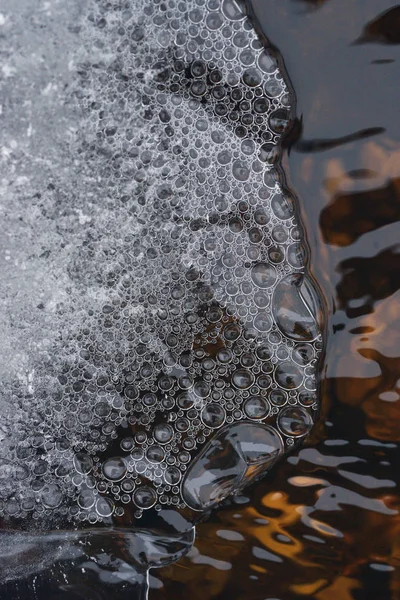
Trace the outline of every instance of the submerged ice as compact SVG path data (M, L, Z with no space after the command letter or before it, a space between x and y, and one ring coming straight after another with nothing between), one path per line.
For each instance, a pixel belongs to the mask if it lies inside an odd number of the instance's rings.
M231 0L113 0L86 0L64 8L53 0L25 27L22 0L20 22L6 1L5 28L18 48L8 57L16 91L4 93L1 179L3 203L1 315L2 341L1 382L0 513L6 522L29 518L41 526L56 527L63 523L109 523L119 517L131 522L146 510L166 507L206 509L264 472L311 430L318 407L316 367L322 344L318 321L318 297L306 270L307 252L293 198L276 176L280 137L289 123L289 94L275 61L262 46L238 2Z

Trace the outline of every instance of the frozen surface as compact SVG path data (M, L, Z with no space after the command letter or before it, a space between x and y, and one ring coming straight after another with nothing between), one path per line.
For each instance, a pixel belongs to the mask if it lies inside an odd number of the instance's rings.
M185 1L2 0L0 20L1 63L0 78L0 183L1 197L0 270L1 388L0 513L5 523L54 528L66 523L109 523L120 517L139 518L146 509L186 505L202 511L259 474L311 430L318 407L316 365L322 343L316 316L318 298L305 272L307 255L293 196L278 183L279 139L289 121L289 95L274 59L264 50L241 8L232 0ZM231 439L230 427L246 437L232 447L231 463L238 465L237 477L219 491L220 468L210 462L209 441ZM269 435L260 459L249 469L261 435Z

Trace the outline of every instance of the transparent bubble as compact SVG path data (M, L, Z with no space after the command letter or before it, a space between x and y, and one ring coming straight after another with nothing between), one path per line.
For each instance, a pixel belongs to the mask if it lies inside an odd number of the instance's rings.
M44 506L51 509L57 508L61 504L63 497L62 492L57 484L48 484L43 487L40 494L41 500Z
M218 30L218 29L222 27L223 23L223 18L221 14L217 12L215 13L211 13L207 15L206 20L206 24L208 28L212 31Z
M281 220L287 220L293 217L294 213L294 205L293 198L286 194L275 194L271 201L271 207L275 215Z
M300 344L294 348L292 353L292 357L295 362L300 365L305 365L309 364L314 357L314 350L312 344Z
M126 473L126 465L124 459L120 457L113 457L103 462L102 469L103 473L106 478L110 481L119 481L123 479Z
M275 268L271 265L267 263L258 263L252 268L251 275L252 280L256 286L260 288L265 289L271 288L274 284L277 277Z
M166 444L172 440L174 434L172 426L164 423L155 426L153 433L155 440L161 444Z
M296 242L289 246L287 251L288 257L289 262L294 268L299 269L304 267L306 263L307 259L307 253L305 248L303 244Z
M313 421L311 416L303 407L297 406L288 406L281 411L277 419L278 427L283 434L294 437L301 437L309 433L313 425Z
M299 366L292 362L284 362L278 365L275 371L275 379L276 383L286 390L290 390L298 388L302 384L303 378L303 373L299 367Z
M193 76L197 78L197 77L201 77L207 72L207 68L205 63L203 61L199 60L195 60L191 65L190 69Z
M269 394L269 399L272 404L279 407L284 406L287 402L288 397L286 392L280 389L274 389L276 390L272 390Z
M204 381L200 380L194 384L193 390L196 396L197 396L202 399L204 399L208 397L210 393L210 387L208 383Z
M177 403L179 407L180 408L186 410L190 409L193 405L194 401L192 397L187 393L183 393L178 396Z
M78 498L78 504L82 509L87 510L88 510L93 507L93 506L95 502L96 498L92 490L83 490L80 494Z
M235 323L232 323L224 327L224 336L226 340L231 341L229 342L235 341L240 337L241 333L241 329L239 325Z
M163 460L165 456L165 452L164 451L161 447L155 445L151 445L147 450L146 453L146 457L150 462L155 463L161 463Z
M82 453L77 453L74 457L74 465L77 472L83 474L89 474L93 467L93 459L89 455Z
M274 133L281 134L287 129L289 122L289 112L285 109L278 109L271 114L269 118L269 124L271 129Z
M272 319L269 313L268 313L264 311L262 312L260 311L255 317L253 323L254 321L254 326L257 331L262 332L267 332L271 329L272 325Z
M219 428L225 422L226 414L224 408L220 405L216 403L212 402L202 409L201 414L201 419L204 424L208 427L213 428Z
M255 113L263 115L269 111L270 104L268 99L264 97L259 97L254 101L253 106Z
M114 502L109 498L104 497L100 497L96 502L96 510L97 514L101 517L105 517L105 518L109 517L113 514L114 510Z
M221 8L222 12L226 19L233 21L239 21L245 19L245 12L241 9L240 4L237 0L222 0Z
M233 162L232 169L232 173L235 178L239 181L243 182L248 180L250 175L250 171L249 169L243 161L241 161L237 160Z
M263 419L268 416L269 412L269 406L267 401L261 396L252 396L244 402L244 411L247 417L251 419Z
M239 389L246 389L250 388L254 381L254 376L251 371L244 369L238 369L233 373L232 380L233 384Z
M274 464L283 451L283 444L279 433L271 427L259 425L254 423L238 423L222 430L213 438L191 465L186 474L182 490L184 501L195 510L205 510L216 504L228 495L244 486Z
M317 321L314 316L317 312L315 293L309 280L302 275L292 274L281 280L275 289L273 302L275 321L282 332L291 339L298 341L313 341L319 334Z
M164 475L165 480L168 485L176 485L180 482L181 478L181 473L180 471L177 467L171 466L165 470Z
M269 216L267 211L263 208L257 208L257 209L254 214L254 219L257 224L263 227L263 226L267 225L270 220L270 216Z
M262 78L259 70L253 67L245 70L243 74L243 81L248 87L253 88L258 86L262 83ZM253 52L249 51L251 55L251 62L253 62L254 58L252 53ZM241 56L243 61L244 56L242 52ZM244 58L245 62L250 62L245 58Z
M279 264L283 262L285 257L284 252L282 248L274 245L275 246L271 246L268 250L268 257L273 264Z
M274 164L279 160L280 156L280 149L274 144L269 142L262 145L259 150L258 156L259 160L270 165ZM274 200L274 198L271 202L271 207ZM276 215L275 209L273 209Z
M317 401L318 400L317 395L315 392L306 390L302 390L299 394L299 401L303 406L308 407L313 406Z
M261 70L263 72L268 74L274 72L276 69L276 63L272 56L268 54L264 49L260 54L258 58L258 65Z
M152 507L156 503L157 499L157 495L153 488L146 486L140 486L133 494L133 500L137 507L143 509L148 509Z

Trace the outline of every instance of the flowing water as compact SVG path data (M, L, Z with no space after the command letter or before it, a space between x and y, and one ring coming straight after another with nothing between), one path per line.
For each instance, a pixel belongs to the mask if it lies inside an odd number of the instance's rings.
M5 527L27 531L30 517L50 535L1 533L2 598L124 598L146 594L148 567L163 567L151 573L148 583L153 600L173 597L290 600L295 598L381 600L400 598L399 449L399 412L397 340L398 189L400 162L396 96L400 9L381 0L255 0L247 6L252 25L267 48L265 53L236 2L199 2L188 11L191 24L168 19L182 34L180 55L169 56L170 29L161 27L156 43L144 32L152 4L135 3L145 18L132 14L132 3L93 2L86 31L79 29L84 5L37 2L32 17L30 3L4 1L1 23L15 52L3 48L3 91L7 116L3 158L11 171L2 184L13 204L5 213L14 244L4 258L8 298L15 298L10 329L4 334L3 390L18 389L18 412L3 403L2 511ZM276 466L244 496L236 495L197 526L196 542L190 550L196 516L270 467L278 459ZM161 45L159 64L141 75L125 63L127 34L132 54L144 61ZM213 43L204 50L205 62L197 61L195 40L204 19ZM320 326L326 340L318 397L315 393L315 362L321 350ZM44 47L60 80L45 84L46 62L34 53ZM176 325L154 325L154 317L171 309ZM126 267L138 273L133 293L127 296ZM320 401L320 417L303 447L295 448L315 420ZM139 97L145 128L128 119L138 111ZM53 532L59 525L83 528L83 532ZM59 108L59 89L66 80L66 100ZM185 140L170 153L168 138ZM6 448L17 454L19 471L9 459ZM38 191L46 176L51 179L44 194ZM80 55L65 59L78 42ZM25 52L19 27L26 23ZM212 213L203 197L217 200ZM322 296L325 300L325 323L320 319ZM138 96L125 91L134 80ZM157 500L158 517L147 517ZM267 129L257 115L269 114ZM304 275L308 246L310 275ZM85 410L81 413L78 398L85 398ZM48 279L45 260L53 260ZM49 36L40 39L44 21ZM179 410L173 411L175 386ZM170 84L168 59L174 66ZM159 303L166 290L172 298ZM12 93L16 74L22 78ZM290 129L280 138L290 116ZM155 175L165 182L155 188Z

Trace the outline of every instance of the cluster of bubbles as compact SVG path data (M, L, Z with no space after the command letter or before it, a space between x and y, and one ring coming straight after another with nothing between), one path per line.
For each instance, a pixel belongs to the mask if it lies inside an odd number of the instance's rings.
M195 460L214 437L241 422L260 423L273 439L280 456L311 430L318 406L316 367L322 344L317 318L318 300L306 270L306 248L292 196L279 182L276 165L279 160L279 140L289 123L289 94L274 59L262 46L240 5L233 0L146 0L115 1L93 0L78 29L87 52L77 67L76 85L70 95L82 113L80 159L92 167L100 209L92 219L85 242L77 249L68 271L77 298L73 313L78 325L70 327L48 363L37 365L28 386L12 389L14 401L29 413L0 462L0 513L7 518L59 519L96 523L123 516L133 506L136 519L148 508L185 507Z

